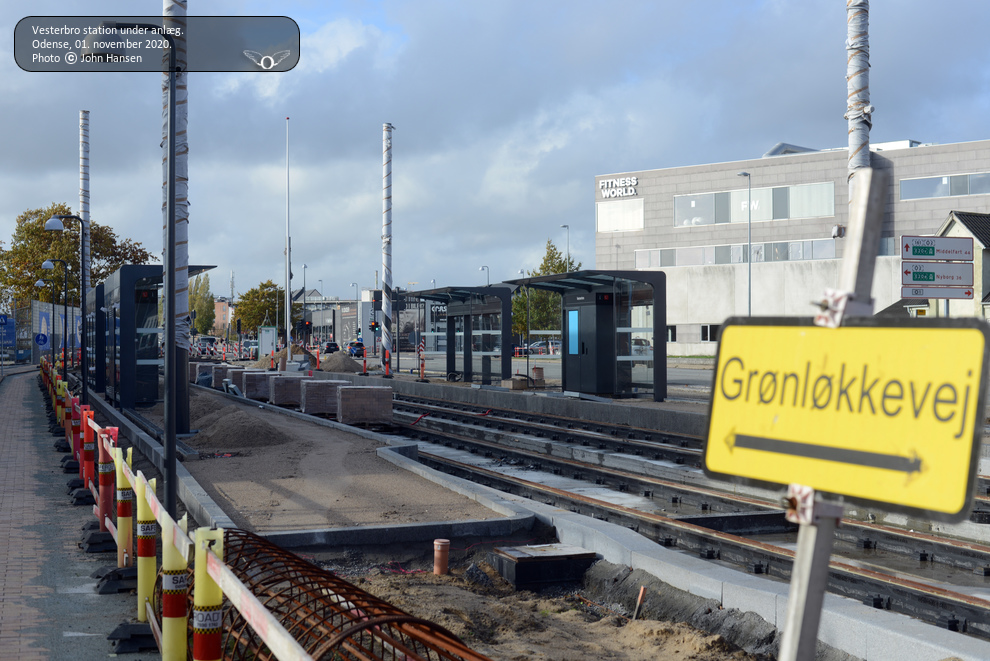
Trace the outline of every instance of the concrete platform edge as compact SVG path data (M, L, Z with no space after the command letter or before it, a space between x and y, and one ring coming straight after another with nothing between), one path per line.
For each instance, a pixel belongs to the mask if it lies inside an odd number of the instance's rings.
M387 383L395 392L414 396L442 398L467 404L499 408L512 408L532 413L576 417L595 422L629 425L636 427L652 429L665 429L671 432L702 436L707 434L708 418L707 414L655 409L647 407L623 405L621 401L603 403L560 397L549 397L529 391L506 391L442 385L444 383L423 383L394 379ZM356 374L323 372L314 371L314 378L347 380L358 385L378 385L384 379L374 376L363 377Z

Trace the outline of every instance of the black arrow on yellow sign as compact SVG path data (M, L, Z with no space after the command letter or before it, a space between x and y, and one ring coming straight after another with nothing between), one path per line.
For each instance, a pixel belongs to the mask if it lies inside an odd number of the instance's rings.
M912 457L825 446L799 442L736 434L726 439L729 449L740 448L813 459L836 462L874 468L904 472L909 474L921 471L923 462L916 454Z

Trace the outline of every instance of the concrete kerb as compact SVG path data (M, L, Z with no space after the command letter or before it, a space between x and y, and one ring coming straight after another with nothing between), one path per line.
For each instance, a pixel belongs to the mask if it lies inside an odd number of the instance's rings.
M255 404L284 415L306 419L392 445L379 450L380 456L429 480L468 496L493 509L529 514L544 524L555 527L559 541L593 551L607 561L646 571L672 587L703 598L716 600L725 608L754 613L779 630L786 620L789 585L758 578L714 561L703 560L661 546L627 528L526 499L509 495L426 467L415 460L416 452L404 440L306 415L226 394L229 399ZM920 661L935 661L954 656L965 661L980 661L990 658L990 644L975 638L935 627L904 615L872 608L851 599L829 594L825 599L818 639L836 649L869 661L891 659L891 650L898 650L900 657ZM355 382L367 384L365 377Z

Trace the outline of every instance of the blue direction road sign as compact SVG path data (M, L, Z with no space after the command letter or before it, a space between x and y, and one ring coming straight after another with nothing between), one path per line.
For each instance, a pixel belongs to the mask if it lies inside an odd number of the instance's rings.
M5 314L0 314L0 326L6 326L7 324L7 315Z

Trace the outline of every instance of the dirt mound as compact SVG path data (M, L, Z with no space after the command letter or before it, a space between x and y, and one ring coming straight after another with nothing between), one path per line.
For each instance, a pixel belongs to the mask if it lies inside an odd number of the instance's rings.
M311 353L301 347L293 346L292 351L293 359L299 360L297 357L304 355L308 357L312 368L316 367L316 359ZM250 365L251 367L267 369L271 367L272 361L271 355L260 357L258 361ZM287 356L287 349L284 348L275 354L274 359L275 368L277 368L281 359Z
M191 415L192 423L193 428L203 430L211 428L222 419L232 415L240 410L238 406L233 404L217 409L214 403L214 410L204 411L200 416Z
M336 352L325 358L321 359L321 370L331 372L355 372L362 371L362 364L358 362L341 352Z
M275 446L290 442L292 438L262 418L242 410L234 405L225 407L202 420L211 422L186 443L197 449L202 448L232 450Z

